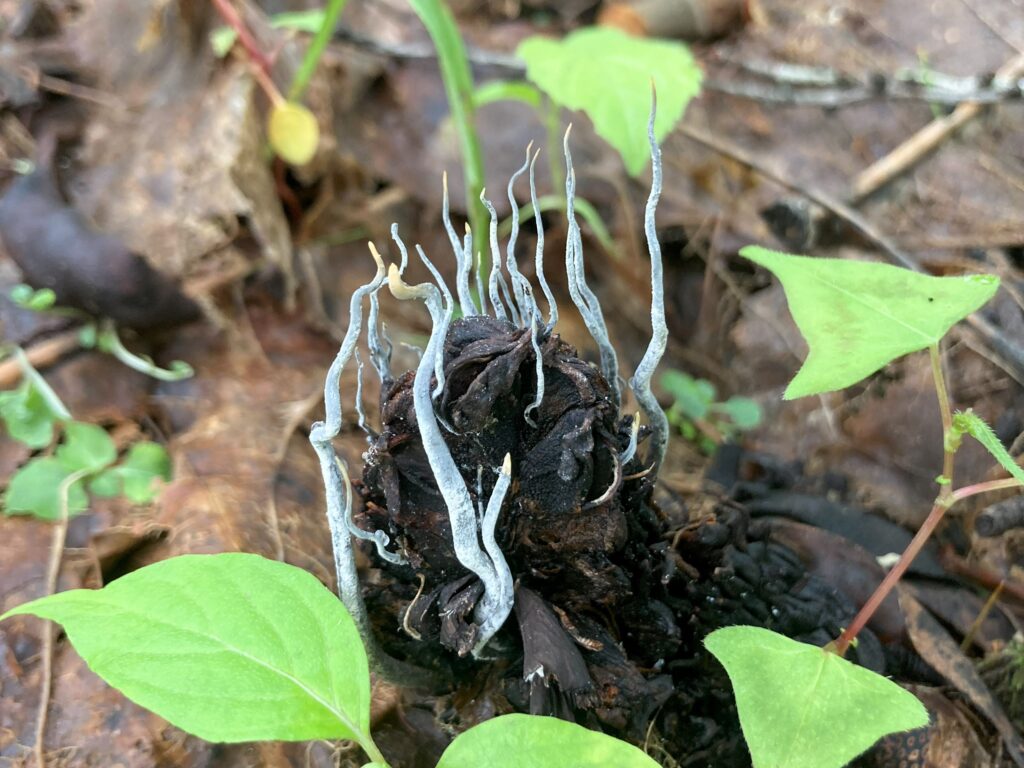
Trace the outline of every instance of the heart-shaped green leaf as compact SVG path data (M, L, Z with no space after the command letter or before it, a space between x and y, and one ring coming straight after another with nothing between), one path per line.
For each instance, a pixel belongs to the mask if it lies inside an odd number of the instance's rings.
M880 263L806 257L779 253L755 246L744 247L739 254L772 271L782 282L793 318L809 345L809 356L785 391L786 400L850 387L898 357L936 344L952 326L985 304L998 289L999 277L984 274L953 277L935 277Z
M687 48L680 43L633 37L609 27L584 27L559 40L537 36L526 39L518 48L517 55L526 61L528 78L558 104L571 109L584 110L593 123L595 130L619 152L630 174L638 176L651 156L646 127L650 107L650 91L652 79L657 89L658 107L655 123L655 137L660 142L680 119L689 101L699 93L702 73Z
M4 615L30 614L60 622L77 651L97 674L134 701L189 732L210 741L353 739L372 749L371 757L381 759L369 738L369 683L367 659L355 626L340 601L307 572L293 566L247 554L188 555L163 561L123 576L100 590L76 590L59 593L16 608Z
M62 493L66 482L74 472L54 457L38 457L29 461L12 476L4 495L4 510L6 515L31 514L41 519L55 521L61 519L64 513ZM88 508L88 498L83 486L83 482L80 478L67 486L66 512L69 517Z
M658 768L658 764L638 748L607 735L552 717L511 714L485 721L459 735L444 752L437 768L577 768Z
M117 457L117 451L113 441L104 429L96 425L80 422L69 422L65 428L65 434L61 445L56 449L56 459L70 472L83 471L89 473L96 472L113 463Z
M761 627L735 626L717 630L705 638L705 646L724 666L733 685L741 725L755 768L841 768L887 734L922 727L930 720L926 709L916 697L886 678L817 647L800 643Z
M31 448L43 448L51 442L53 434L53 424L59 417L51 409L33 381L29 378L24 378L19 386L12 390L0 392L0 416L11 438L23 443Z
M159 481L169 481L171 476L171 462L166 450L161 445L151 442L140 442L131 447L123 460L118 466L107 469L93 479L89 486L91 491L99 496L110 497L122 494L131 501L138 504L149 503L159 494Z

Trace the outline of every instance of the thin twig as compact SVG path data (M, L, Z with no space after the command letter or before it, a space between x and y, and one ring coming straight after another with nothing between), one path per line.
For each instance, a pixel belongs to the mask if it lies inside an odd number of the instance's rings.
M59 574L67 533L69 513L69 493L72 486L88 474L88 470L78 470L63 480L58 489L60 501L60 518L53 530L50 556L47 567L45 597L56 593ZM43 677L40 688L40 699L36 726L35 755L38 768L46 768L45 753L45 733L52 688L54 637L54 627L52 622L45 620L42 655L43 669Z
M32 367L37 369L50 367L66 355L80 347L79 333L77 329L73 329L47 339L31 346L25 350L25 354ZM8 389L14 386L22 378L23 370L17 359L12 358L0 362L0 389Z
M985 105L981 100L976 99L959 104L949 115L935 119L856 177L853 184L851 197L853 202L864 199L901 174L935 149L957 130L981 114ZM996 73L996 79L1016 80L1024 76L1024 53L1020 53L1003 65Z

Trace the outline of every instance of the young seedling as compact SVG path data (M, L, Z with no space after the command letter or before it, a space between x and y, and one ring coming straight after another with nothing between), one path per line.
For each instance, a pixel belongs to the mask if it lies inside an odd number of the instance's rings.
M675 400L666 413L670 423L686 440L694 442L706 453L712 453L717 445L725 441L734 439L740 432L756 428L763 419L762 409L756 401L746 397L734 396L722 402L717 401L715 385L704 379L696 379L681 371L669 369L660 376L660 387Z
M112 439L101 427L73 420L66 407L41 376L29 363L23 351L15 348L14 354L22 369L22 383L13 390L0 392L0 416L10 437L33 449L43 449L52 444L56 427L62 428L62 438L52 455L33 456L11 476L2 498L3 510L6 515L30 514L41 519L55 521L67 514L77 514L88 507L87 489L101 497L124 496L134 503L149 503L159 492L158 481L170 480L170 462L164 447L152 442L135 443L116 466L117 451Z
M951 327L987 302L999 287L997 276L934 277L882 264L787 255L750 246L740 254L773 272L783 284L794 320L809 345L809 356L784 393L787 399L829 392L851 386L902 355L926 349L930 354L944 431L944 463L934 507L903 555L840 637L824 649L799 643L754 627L728 627L706 637L706 646L723 663L734 686L741 723L755 766L774 766L830 768L844 765L886 733L923 726L929 720L924 706L896 684L852 665L842 658L859 633L897 583L947 511L954 503L975 494L1024 485L1023 473L985 423L970 411L953 414L942 371L938 344ZM1012 477L956 489L953 482L953 459L964 435L971 435L987 448Z

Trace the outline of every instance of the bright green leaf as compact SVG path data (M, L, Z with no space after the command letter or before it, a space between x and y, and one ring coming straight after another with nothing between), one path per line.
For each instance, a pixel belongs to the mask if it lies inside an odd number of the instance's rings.
M618 30L605 27L584 27L559 40L533 36L520 44L516 54L527 62L527 76L557 104L586 112L598 133L619 152L630 174L639 175L650 157L646 126L651 104L651 83L653 79L657 92L658 107L655 125L655 137L660 142L681 118L688 103L700 90L702 73L687 48L680 43L632 37Z
M671 369L664 372L660 377L661 387L675 400L675 404L684 415L691 419L703 419L706 415L714 400L716 392L713 384L707 380L694 378L678 370Z
M62 516L62 490L66 479L74 472L54 457L39 457L29 461L12 476L4 495L5 514L30 514L45 520L59 520ZM85 510L88 506L88 499L80 479L67 486L67 512L69 516Z
M964 412L957 412L953 418L953 429L969 434L982 444L1004 469L1024 485L1024 470L1018 465L990 426L970 409Z
M268 139L275 153L290 165L303 165L311 160L315 153L319 142L319 126L313 113L303 105L292 102L284 102L273 107L268 120Z
M763 412L759 403L752 399L740 396L735 396L722 403L714 404L712 409L727 416L733 425L740 430L746 430L753 429L760 425L763 419Z
M443 753L437 768L581 768L658 768L658 764L638 748L612 737L557 718L519 714L510 714L488 720L460 734Z
M916 697L888 679L815 646L800 643L761 627L735 626L718 629L705 638L705 646L724 665L734 689L740 721L755 768L841 768L887 734L923 727L930 720L926 709Z
M540 92L531 84L519 81L495 80L483 83L473 91L473 101L476 108L496 101L520 101L536 109L540 107Z
M45 288L37 290L26 284L20 284L12 288L9 294L10 298L16 305L29 310L42 312L53 307L56 302L56 294L51 288Z
M159 481L169 481L171 476L170 458L163 446L152 442L141 442L132 446L123 460L118 466L110 468L95 477L90 484L90 490L99 496L108 497L123 495L131 501L139 504L151 502L159 493Z
M857 383L894 359L937 343L953 325L985 304L997 290L1000 278L989 275L935 277L880 263L786 255L755 246L744 247L739 254L772 271L783 284L792 316L809 345L809 356L784 393L785 400L841 389Z
M25 376L19 386L13 390L0 392L0 416L10 437L32 448L41 448L49 445L52 439L54 422L57 418L32 380Z
M222 26L214 29L209 33L209 43L214 53L217 58L223 58L229 52L237 39L237 32L233 28L226 26Z
M162 561L121 577L100 590L75 590L59 593L20 606L4 615L31 614L61 623L73 645L93 671L132 700L198 737L219 743L262 740L355 739L368 743L370 693L367 660L356 627L340 601L310 574L293 566L248 554L232 553L216 555L189 555Z
M56 460L70 472L79 471L96 472L113 463L117 457L115 444L105 430L98 426L81 422L69 422L65 428L65 433L62 443L56 450Z

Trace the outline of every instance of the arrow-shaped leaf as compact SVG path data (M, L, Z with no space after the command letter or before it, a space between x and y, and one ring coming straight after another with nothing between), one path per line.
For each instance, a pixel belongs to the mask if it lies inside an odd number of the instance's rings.
M836 259L821 259L780 253L749 245L739 254L772 271L782 282L793 318L809 346L809 355L783 396L789 399L841 389L855 384L893 360L937 343L953 325L985 304L998 289L999 277L984 274L953 277L935 277L884 264Z

